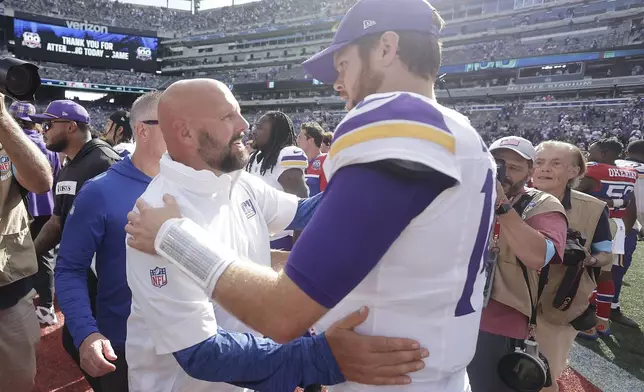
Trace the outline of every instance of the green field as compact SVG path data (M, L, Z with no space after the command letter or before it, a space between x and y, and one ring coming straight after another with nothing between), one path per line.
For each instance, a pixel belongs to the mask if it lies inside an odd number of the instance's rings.
M595 342L589 342L577 338L577 342L601 355L640 380L644 381L644 333L640 330L629 328L613 323L612 328L613 336L599 339ZM632 264L625 278L620 300L623 313L634 319L644 328L644 242L639 241Z

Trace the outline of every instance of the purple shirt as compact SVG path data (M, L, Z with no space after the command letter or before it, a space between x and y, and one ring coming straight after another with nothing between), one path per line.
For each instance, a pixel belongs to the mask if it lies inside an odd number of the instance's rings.
M310 297L326 308L332 308L360 283L376 265L405 228L418 215L443 191L454 185L454 179L436 171L416 172L404 170L386 160L374 163L355 165L342 168L333 176L313 217L295 244L284 270L291 280ZM324 237L324 244L319 241Z
M53 211L54 202L53 197L53 190L51 190L43 194L35 194L31 192L27 194L28 210L32 216L51 216ZM51 166L54 179L56 178L61 167L60 159L58 154L47 149L42 136L37 130L31 130L25 129L24 132L39 148L46 156Z

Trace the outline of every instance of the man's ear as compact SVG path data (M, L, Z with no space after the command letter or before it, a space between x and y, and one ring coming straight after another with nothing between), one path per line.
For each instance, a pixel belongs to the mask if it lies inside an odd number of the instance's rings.
M141 123L137 123L135 128L136 140L139 141L146 141L148 136L148 133L146 127Z
M381 60L384 67L388 67L392 65L398 57L399 43L399 35L392 31L386 31L381 37L378 44L379 56Z

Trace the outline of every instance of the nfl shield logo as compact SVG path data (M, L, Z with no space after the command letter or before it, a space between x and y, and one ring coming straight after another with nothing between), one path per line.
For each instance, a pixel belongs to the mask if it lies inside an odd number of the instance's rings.
M256 211L250 199L249 199L240 204L247 219L249 219L256 215Z
M166 285L167 283L167 279L166 268L161 268L157 267L154 269L150 270L151 282L154 287L160 288Z

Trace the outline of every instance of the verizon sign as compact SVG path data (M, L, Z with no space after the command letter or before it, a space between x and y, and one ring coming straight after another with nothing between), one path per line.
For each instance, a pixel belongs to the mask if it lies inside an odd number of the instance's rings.
M66 26L72 29L90 31L101 33L108 33L108 27L89 23L86 22L66 21Z

